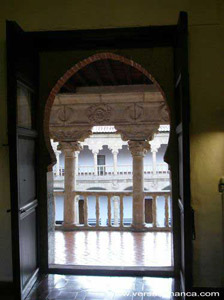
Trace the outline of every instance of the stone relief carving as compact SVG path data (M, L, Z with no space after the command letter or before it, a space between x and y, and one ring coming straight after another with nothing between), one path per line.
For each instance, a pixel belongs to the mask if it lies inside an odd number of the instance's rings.
M114 127L118 130L117 131L121 136L123 140L144 140L148 141L153 139L154 134L158 131L159 125L154 124L148 125L144 125L141 124L137 125L117 125Z
M143 104L135 103L134 104L128 107L126 113L127 111L127 118L131 120L132 121L138 122L142 120L143 114Z
M65 106L61 108L62 109L58 111L58 117L60 121L65 122L69 120L73 112L73 109L70 107Z
M112 109L109 105L105 104L94 104L87 109L87 114L89 121L93 124L100 124L109 122L111 117Z
M80 144L81 143L74 141L76 142L60 142L57 148L57 149L61 151L66 152L67 155L71 153L72 156L75 157L75 152L77 151L81 151L82 149L82 148Z
M121 134L123 141L134 140L143 140L148 141L152 140L155 133L157 133L159 125L169 123L169 114L167 106L162 98L154 95L148 94L147 95L152 97L149 102L147 97L143 99L142 93L138 94L136 93L135 97L130 99L131 93L126 94L105 94L103 99L101 94L88 95L82 95L83 103L81 100L76 103L72 99L65 95L56 105L53 105L50 118L50 131L51 137L56 141L74 141L76 140L83 141L92 134L91 129L92 125L114 125L118 133ZM115 146L112 143L111 150L118 151L122 145Z
M144 156L150 148L150 146L148 142L144 141L134 141L132 140L128 142L129 149L131 152L133 156Z
M59 126L61 127L51 127L50 130L50 137L55 141L83 141L92 134L91 127L84 126L80 127L76 126L78 127L73 126L71 127L63 127Z
M169 123L169 113L168 108L166 104L167 103L162 103L160 111L161 119L163 122L168 123Z

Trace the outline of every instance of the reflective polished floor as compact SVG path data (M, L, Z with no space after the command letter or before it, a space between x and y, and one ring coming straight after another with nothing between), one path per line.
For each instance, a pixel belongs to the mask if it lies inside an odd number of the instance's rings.
M126 267L130 266L139 267L171 266L171 233L167 232L119 232L97 231L77 231L67 232L57 231L49 237L49 260L50 264L86 266L103 266L114 267L119 266Z
M174 290L174 280L171 278L131 277L117 277L95 276L80 276L46 275L41 282L35 285L26 299L27 300L101 300L151 300L174 299L171 294Z

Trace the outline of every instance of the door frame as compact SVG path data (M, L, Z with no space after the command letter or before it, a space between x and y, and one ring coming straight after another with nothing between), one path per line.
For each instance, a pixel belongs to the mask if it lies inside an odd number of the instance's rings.
M175 45L175 41L177 25L169 25L165 26L155 26L143 27L107 29L81 30L55 31L25 32L27 38L31 40L34 45L39 52L45 51L88 50L101 51L105 49L109 50L114 49L149 48L156 47L172 47L174 53ZM40 271L43 273L52 273L48 265L48 205L46 198L48 189L47 184L47 177L52 178L50 174L50 168L47 173L47 166L40 165L39 169L38 180L40 184L39 193L39 204L40 226L39 230L40 234L39 239L40 255L41 259L40 264ZM177 277L179 276L180 256L180 226L178 202L178 183L172 180L172 204L173 226L173 251L174 271L172 274ZM43 154L42 146L46 148L45 142L43 124L44 114L43 101L39 106L38 111L40 131L40 144L39 148L40 154L40 161ZM178 157L175 157L176 164L170 164L173 178L178 177ZM175 148L177 154L177 142L174 138L173 144L168 146ZM155 273L150 273L150 275L156 274L156 276L164 276L164 271ZM53 164L49 153L47 160L48 160L48 166ZM173 129L175 133L175 123L172 121ZM130 274L126 273L123 275L133 275L133 271ZM100 275L97 270L94 275ZM90 270L89 275L94 273ZM134 275L143 275L139 273ZM175 111L173 114L175 119ZM169 156L167 161L169 164ZM87 270L84 274L88 274ZM45 160L46 162L46 153L45 155Z

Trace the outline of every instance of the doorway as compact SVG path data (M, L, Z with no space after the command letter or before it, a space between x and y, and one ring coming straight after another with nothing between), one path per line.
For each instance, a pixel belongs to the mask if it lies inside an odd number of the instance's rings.
M59 198L63 203L63 219L60 225L55 226L58 222L49 210L49 227L54 229L50 233L49 254L50 268L68 268L75 269L84 268L107 269L112 267L118 270L122 268L147 270L152 267L167 268L173 271L172 242L172 218L171 209L172 197L170 188L164 190L165 186L170 186L170 175L167 164L163 160L169 140L170 117L165 95L157 82L143 67L132 60L111 52L98 53L85 59L70 69L60 80L60 86L54 89L54 102L51 94L51 111L47 105L48 132L46 132L57 157L62 156L62 167L62 171L55 165L54 170L54 204L56 215L60 215ZM105 241L109 241L105 249ZM130 192L126 189L131 185ZM82 253L89 253L86 257ZM151 206L148 205L151 198Z
M173 244L174 263L175 275L180 273L183 289L191 284L191 255L192 251L191 242L192 234L190 202L189 151L189 106L187 52L187 14L181 12L178 25L172 26L123 29L115 29L88 31L59 32L55 33L47 32L25 33L15 22L7 22L8 64L8 107L10 164L12 192L12 228L14 281L19 300L25 294L34 278L33 276L29 277L25 286L21 286L21 265L19 245L21 236L18 226L18 177L17 169L18 135L16 118L17 114L17 86L19 80L30 90L31 88L37 106L34 111L37 115L37 133L38 142L36 146L39 161L38 178L37 200L38 210L37 227L38 239L36 257L37 261L34 273L51 271L48 267L48 235L46 229L49 225L47 211L53 204L53 197L52 186L53 180L52 167L55 162L55 156L51 148L49 138L45 139L48 128L49 119L46 118L43 125L46 109L45 102L50 92L48 107L50 109L55 97L54 93L60 85L60 80L52 91L49 90L55 85L55 80L61 76L67 68L63 67L63 72L57 64L57 68L48 68L45 73L41 75L41 81L39 87L38 67L45 62L48 67L50 63L56 66L55 61L62 54L65 60L58 60L59 64L74 59L74 52L78 54L76 63L95 52L109 50L121 55L131 57L151 71L161 84L165 92L171 112L171 136L166 155L166 160L169 164L173 178L179 178L179 182L172 180L172 207L174 239ZM170 75L173 71L175 76L166 76L166 70ZM162 273L152 271L154 276ZM163 67L167 62L170 67ZM164 54L170 52L169 58ZM68 63L67 67L75 64ZM65 81L70 77L68 73ZM172 94L175 89L175 96ZM119 271L119 276L123 273ZM179 162L177 158L179 154Z

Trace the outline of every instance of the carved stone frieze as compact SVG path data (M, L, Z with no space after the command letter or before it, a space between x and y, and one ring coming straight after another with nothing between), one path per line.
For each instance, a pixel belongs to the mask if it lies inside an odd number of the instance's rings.
M109 122L111 118L112 109L109 105L105 104L94 104L87 109L87 115L90 122L90 123L95 124L95 125Z
M139 124L137 125L133 125L129 124L131 125L116 125L115 127L123 140L144 140L149 141L153 139L154 134L158 131L159 125L154 124L146 125Z
M56 141L83 141L92 134L91 127L87 126L81 126L83 127L78 126L74 126L70 127L61 126L59 127L50 127L50 137Z

